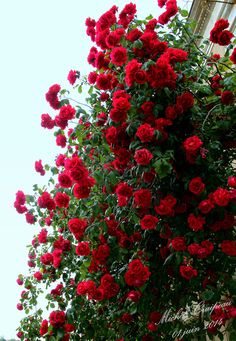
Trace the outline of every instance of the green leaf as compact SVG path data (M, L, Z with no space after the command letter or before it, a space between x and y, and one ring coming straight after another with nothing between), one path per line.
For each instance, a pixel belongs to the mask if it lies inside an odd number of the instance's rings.
M81 94L83 89L82 88L82 84L78 86L78 93Z
M141 49L143 46L143 44L141 40L136 40L133 45L134 49L135 48Z
M161 160L157 160L154 164L155 171L156 171L160 179L161 179L167 176L171 173L172 169L172 166L168 160L164 159L159 159Z
M210 290L205 290L201 295L202 299L208 301L212 299L214 295L214 292Z
M179 13L180 13L182 17L188 17L189 13L188 11L183 9L179 9Z

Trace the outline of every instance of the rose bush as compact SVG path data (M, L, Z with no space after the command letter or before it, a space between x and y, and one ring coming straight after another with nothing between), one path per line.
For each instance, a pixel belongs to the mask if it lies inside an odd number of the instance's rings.
M43 177L46 172L50 174L48 185L42 188L34 185L34 195L26 195L21 191L17 192L14 205L18 213L25 215L27 222L38 226L29 251L29 275L19 275L17 283L25 287L17 307L28 315L22 319L17 335L22 340L169 340L174 339L174 335L183 335L182 330L191 329L181 340L191 340L194 335L205 340L205 335L222 337L221 325L226 325L234 340L236 287L234 280L236 248L235 238L236 180L233 162L236 157L236 132L235 97L236 79L233 34L227 30L229 22L220 18L211 31L210 40L214 43L226 46L225 55L206 56L204 50L209 41L205 40L199 48L196 42L201 38L192 32L194 25L188 18L186 11L178 10L175 0L157 1L160 7L165 6L165 11L156 19L151 16L143 20L136 19L136 4L129 3L119 12L115 5L96 21L90 18L86 20L87 33L94 44L88 55L88 63L95 69L86 77L80 77L79 71L71 70L67 80L80 95L83 87L89 87L87 104L83 106L66 98L69 91L54 83L46 94L46 100L56 112L54 118L47 114L42 115L41 126L47 129L55 129L55 143L64 150L57 157L53 166L43 165L41 160L35 162L35 168ZM214 308L203 311L186 326L186 313L191 318L191 306L203 303ZM43 291L45 287L49 312L34 308ZM216 309L225 301L229 305L221 308L219 320ZM166 318L167 310L172 318Z

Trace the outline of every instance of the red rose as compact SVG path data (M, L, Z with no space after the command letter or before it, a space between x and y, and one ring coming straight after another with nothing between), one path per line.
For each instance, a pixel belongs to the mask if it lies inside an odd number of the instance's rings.
M70 70L68 74L67 78L70 84L73 85L75 83L77 76L77 71L73 70Z
M65 136L61 134L58 134L56 137L56 144L61 147L64 148L66 145L67 140Z
M134 192L134 203L139 207L145 208L149 208L151 204L151 194L150 190L146 189L141 189Z
M75 185L73 189L73 193L74 195L77 199L81 199L88 198L90 194L91 188L92 187L84 185L76 184Z
M47 241L47 235L48 233L46 229L42 229L38 235L38 239L39 243L46 243Z
M131 107L131 105L127 97L122 97L114 98L113 96L113 105L115 109L119 111L123 111L127 112Z
M125 274L125 282L130 286L142 287L145 283L149 278L151 274L148 267L144 265L143 264L139 259L137 259L132 261L131 261L128 266L128 270Z
M62 327L65 323L65 312L63 311L54 311L50 313L49 319L50 323L54 328L58 328Z
M194 231L195 231L195 232L203 229L203 225L205 224L205 219L201 216L195 216L195 215L191 213L188 217L188 223L190 228Z
M93 258L96 262L96 263L100 264L104 264L109 256L110 254L110 249L108 245L106 244L101 244L103 245L99 245L97 249L93 250L92 253Z
M233 104L234 100L234 95L231 91L227 90L226 90L222 92L221 95L221 100L222 104L227 105Z
M214 248L214 244L211 242L207 240L205 240L201 242L201 246L204 248L205 248L207 255L209 255L213 252Z
M188 92L186 92L181 95L177 97L176 103L177 107L179 104L183 109L184 112L188 110L193 107L194 103L194 98L192 94Z
M64 188L70 188L72 185L72 180L68 173L66 172L64 172L58 175L58 181L60 186Z
M47 101L49 102L50 106L54 109L58 109L60 104L60 103L57 96L61 88L60 85L56 84L55 84L51 86L45 96Z
M42 336L48 332L48 321L47 320L43 320L41 324L40 331L40 336Z
M198 206L198 207L201 212L201 213L206 214L210 212L214 207L214 204L210 201L212 200L207 199L202 201L201 201Z
M56 204L59 208L67 208L69 205L70 197L65 193L57 192L54 199Z
M230 256L236 256L236 242L234 241L229 240L225 240L221 243L220 247L221 245L222 252Z
M142 149L136 150L135 155L134 153L134 158L136 162L140 165L144 165L142 166L148 165L153 157L152 153L148 150L144 148Z
M196 177L192 179L189 184L189 188L190 192L191 192L196 195L200 195L204 190L205 188L205 184L203 183L201 178L200 177Z
M143 84L147 81L147 75L146 71L141 69L142 65L142 63L138 63L136 59L132 59L127 65L125 69L126 73L125 79L126 83L128 86L132 86L134 83Z
M78 243L78 244L76 248L76 254L80 256L86 256L90 254L90 251L89 242L82 242Z
M154 132L155 132L154 128L153 128L147 123L146 123L142 125L137 129L136 135L141 141L142 142L151 142L154 136Z
M198 136L195 135L195 136L190 137L185 140L183 144L185 150L190 153L194 153L201 147L203 143Z
M196 255L201 247L200 246L200 245L196 243L193 243L191 244L187 247L188 251L191 255Z
M43 192L41 196L38 199L38 204L40 208L46 208L51 211L55 209L55 203L54 201L48 192Z
M190 279L197 276L198 275L198 271L191 266L187 265L189 266L181 265L179 271L180 269L180 272L181 276L187 280L191 280Z
M121 317L121 322L125 324L130 324L128 323L132 322L133 318L131 314L129 313L124 313Z
M235 65L236 63L236 48L234 48L234 49L231 56L230 55L230 59Z
M116 194L119 196L121 196L129 198L132 196L133 191L132 187L127 184L128 183L123 182L121 183L119 183L116 189Z
M231 38L235 37L234 36L231 31L226 30L224 30L220 32L217 36L217 43L222 46L225 46L230 44L231 42Z
M136 303L137 303L142 295L143 294L139 291L135 290L131 290L127 295L127 299L128 299Z
M77 295L84 295L88 294L92 295L96 290L96 286L93 280L85 280L87 281L83 281L79 283L78 283L76 291Z
M39 272L34 273L33 277L34 275L34 277L37 281L41 281L43 277L41 272L37 271Z
M116 122L117 123L126 121L127 117L127 111L115 109L116 108L112 108L109 113L109 115L112 121Z
M230 176L232 177L228 177L228 186L234 188L236 188L236 176Z
M228 190L222 188L218 188L212 195L212 199L214 200L214 203L218 205L223 207L227 206L230 200L230 194Z
M26 213L25 215L27 223L32 224L34 224L36 220L36 218L30 213Z
M185 238L183 237L175 237L175 238L171 240L171 244L172 248L176 251L185 251L186 249Z
M68 225L69 229L73 234L77 240L80 240L83 235L85 230L87 226L87 221L85 219L73 218L68 221Z
M113 48L111 53L110 55L112 63L117 66L121 66L125 64L126 63L128 58L127 56L127 52L126 48L122 47L117 47Z
M53 257L51 253L47 253L43 254L40 258L41 263L45 265L48 265L52 263L53 261Z
M106 74L101 74L97 76L96 83L97 88L101 90L110 90L112 88L111 81L112 77L109 73L108 75Z
M140 224L142 229L145 230L150 230L155 229L159 220L157 217L150 215L146 215L141 219Z
M165 200L165 198L163 199L161 199L159 205L154 207L155 210L157 214L167 216L172 216L174 214L173 207L174 206L172 201Z

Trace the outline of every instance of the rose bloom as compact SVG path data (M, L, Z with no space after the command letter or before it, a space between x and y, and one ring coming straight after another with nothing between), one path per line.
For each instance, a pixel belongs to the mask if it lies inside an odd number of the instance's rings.
M230 195L228 190L224 189L219 187L214 193L213 191L212 197L214 201L214 203L218 205L223 207L227 206L230 200Z
M190 153L194 153L201 147L203 143L198 136L194 135L194 136L188 138L184 141L183 145L185 150Z
M50 314L49 319L50 323L54 328L58 328L62 327L65 323L65 312L63 311L52 311Z
M234 188L236 188L236 176L230 176L232 177L228 177L228 186Z
M191 213L188 217L188 223L190 228L194 231L195 231L195 232L203 229L203 225L205 224L205 219L201 216L195 216L195 215Z
M76 254L80 256L86 256L90 254L90 251L89 242L82 242L78 243L78 244L76 248Z
M127 52L126 48L122 47L117 47L113 48L111 53L110 55L112 63L117 66L121 66L125 64L126 63L128 58L127 56Z
M171 244L172 248L176 251L185 251L186 249L185 238L183 237L175 237L175 238L171 240Z
M85 219L73 218L69 220L68 225L69 229L74 235L77 240L78 240L82 237L85 230L87 226L87 220Z
M226 90L222 92L221 95L221 100L222 104L227 105L233 104L234 100L234 95L232 91Z
M64 188L70 188L72 185L72 180L68 173L66 172L64 172L58 175L58 181L60 186Z
M69 205L70 197L65 193L57 192L54 199L55 199L55 201L56 205L60 208L67 208Z
M151 274L148 267L144 265L143 264L139 259L134 259L136 260L131 261L128 266L128 270L125 274L124 279L125 277L125 282L130 286L134 286L139 287L143 286L145 283L149 278Z
M28 213L25 214L26 219L27 223L32 224L34 224L36 220L36 218L32 214L28 212Z
M43 320L41 324L40 331L40 336L42 336L48 332L48 321L47 320Z
M140 224L142 229L145 230L150 230L155 229L159 220L157 217L150 215L146 215L141 219Z
M139 207L145 208L149 208L151 204L151 200L152 196L150 190L148 189L141 189L134 192L134 203Z
M68 74L67 78L70 84L73 85L75 83L77 76L77 72L74 70L70 70Z
M132 192L133 192L131 185L130 187L126 182L122 182L120 183L119 183L116 189L116 194L119 196L121 196L129 198L132 196Z
M235 65L236 63L236 48L234 48L234 49L231 56L230 55L230 59Z
M132 301L137 303L142 295L143 294L139 291L135 290L131 290L127 295L127 299L131 300Z
M93 280L85 280L87 281L82 281L78 283L76 291L77 295L82 295L91 294L96 291L96 286Z
M75 197L75 198L79 199L88 198L90 194L91 188L92 187L84 185L76 184L75 185L73 189L73 193Z
M236 256L236 242L234 241L229 240L225 240L221 243L220 247L221 245L222 252L228 255L229 256Z
M137 129L136 135L141 141L142 142L151 142L154 136L154 132L155 132L154 128L153 128L147 123L146 123L142 125Z
M201 178L200 177L196 177L192 179L189 184L189 188L190 192L191 192L196 195L200 195L204 190L205 188L205 184L203 183Z
M133 318L131 314L129 313L124 313L121 317L121 322L125 324L130 324L128 323L132 322Z
M152 153L148 150L144 148L142 149L136 150L135 155L134 153L134 158L135 160L138 164L143 166L148 165L153 157Z
M198 275L198 271L191 266L187 265L189 266L181 265L179 271L180 271L180 275L187 280L191 280L190 279L197 276Z
M217 41L219 45L224 46L229 45L231 42L231 38L235 37L234 36L231 32L227 30L225 30L221 31L217 36L217 40L219 41Z
M56 144L61 147L64 148L66 145L67 140L65 136L61 134L58 134L56 137Z
M207 199L206 199L202 201L201 201L198 206L198 207L201 212L201 213L206 214L210 212L214 207L214 205L211 200Z

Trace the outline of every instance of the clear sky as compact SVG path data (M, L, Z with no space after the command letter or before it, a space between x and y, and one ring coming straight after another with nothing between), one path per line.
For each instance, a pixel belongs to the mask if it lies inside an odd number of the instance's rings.
M39 232L39 227L28 225L25 221L24 217L17 214L13 207L16 190L21 189L26 193L31 194L32 185L37 183L45 184L45 180L34 172L34 161L42 159L44 163L52 164L56 155L61 151L55 145L55 141L52 133L40 127L40 117L42 113L54 114L45 101L45 93L52 84L58 83L65 87L70 87L66 79L69 69L79 69L83 75L88 73L87 56L90 46L90 40L85 33L85 19L89 16L96 19L104 12L115 4L121 9L129 0L105 0L101 1L93 0L84 1L76 0L20 0L1 1L0 31L1 35L0 70L0 124L1 128L0 137L0 154L1 158L0 177L0 278L0 335L8 339L15 337L15 330L23 314L15 309L22 288L16 284L16 279L19 273L27 273L27 252L26 245L30 244L34 233ZM137 6L139 18L143 18L150 14L157 17L160 10L157 5L157 0L132 0ZM178 4L183 7L187 0L179 0Z

